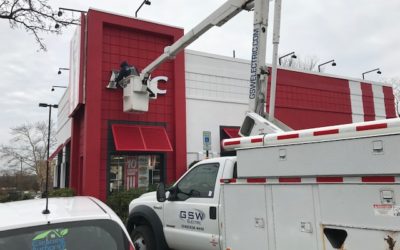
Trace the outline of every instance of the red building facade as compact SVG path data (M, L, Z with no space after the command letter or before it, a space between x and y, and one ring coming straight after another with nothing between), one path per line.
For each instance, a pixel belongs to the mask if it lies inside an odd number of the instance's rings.
M168 78L168 82L160 83L158 88L167 92L150 101L149 111L145 113L123 113L123 88L107 89L112 70L119 70L121 62L126 61L139 71L163 53L165 47L172 44L184 34L182 29L92 10L82 17L81 25L71 43L70 82L66 93L70 96L61 100L60 109L62 120L69 120L58 124L63 126L61 134L65 134L53 156L57 156L57 167L55 172L57 187L71 187L80 195L90 195L105 200L108 194L119 190L144 187L163 181L170 183L182 176L190 162L201 159L199 152L203 150L201 135L204 130L212 133L212 157L226 154L220 148L219 142L226 138L236 137L247 107L248 97L249 62L200 52L188 51L179 54L172 60L166 62L153 72L152 77L163 76ZM276 118L293 129L302 129L396 117L393 92L391 86L379 83L369 83L358 80L279 68L277 77ZM267 96L269 100L269 86Z
M168 83L162 86L168 93L152 101L147 113L140 114L124 113L122 106L122 89L107 89L111 70L118 70L121 62L125 60L140 70L161 54L166 46L171 44L183 35L182 29L147 22L126 17L122 17L93 10L89 10L86 16L82 16L80 48L79 86L75 86L79 91L77 105L71 109L72 127L71 142L70 187L75 189L78 194L91 195L105 200L108 191L126 187L128 181L133 188L138 186L140 170L139 161L143 164L154 168L154 161L159 161L160 168L157 179L163 179L170 182L186 170L186 124L184 66L184 57L183 53L176 56L175 60L166 62L153 73L153 77L160 75L169 77ZM119 178L126 175L119 169L122 164L126 165L128 156L132 166L130 173L134 178L129 180ZM130 145L131 136L141 138L143 145ZM110 169L114 160L117 169ZM126 148L117 147L129 143ZM153 143L161 145L147 145ZM117 162L122 157L123 161Z

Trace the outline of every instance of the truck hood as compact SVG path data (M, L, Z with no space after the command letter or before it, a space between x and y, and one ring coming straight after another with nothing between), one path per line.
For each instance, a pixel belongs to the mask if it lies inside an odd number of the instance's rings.
M153 203L157 203L156 194L156 192L148 192L150 193L145 193L143 194L139 197L131 201L129 205L129 210L130 212L133 208L134 207L138 205L148 205Z
M142 194L138 199L137 197L137 199L149 201L147 200L156 200L156 192L154 191L152 192L150 192Z

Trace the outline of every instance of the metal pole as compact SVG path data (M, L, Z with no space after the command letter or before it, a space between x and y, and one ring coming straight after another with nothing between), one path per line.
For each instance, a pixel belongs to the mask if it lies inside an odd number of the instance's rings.
M23 189L22 186L22 157L20 157L20 179L19 183L20 181L20 185L21 191Z
M274 117L275 109L276 86L277 76L277 69L278 53L278 49L280 36L280 32L281 10L281 0L276 0L275 2L274 13L274 20L273 41L273 55L272 68L271 87L270 92L269 113L268 120L272 122L276 118Z
M321 72L321 66L325 65L332 62L333 63L334 63L334 60L329 60L331 61L328 61L324 63L318 65L318 71ZM333 66L337 65L335 64L333 64Z
M46 203L46 207L44 211L43 210L43 214L49 214L50 212L48 209L48 181L49 163L49 159L50 141L51 121L51 113L52 105L49 105L49 111L48 136L47 153L46 170L46 185L45 189Z
M137 10L136 10L135 14L135 18L137 18L137 14L142 7L146 2L148 0L144 0Z

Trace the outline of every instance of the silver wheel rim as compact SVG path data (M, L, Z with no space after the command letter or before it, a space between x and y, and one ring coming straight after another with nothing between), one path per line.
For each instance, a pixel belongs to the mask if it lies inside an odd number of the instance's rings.
M143 236L140 235L137 239L136 238L134 242L133 242L136 249L137 250L146 250L146 247L145 242Z

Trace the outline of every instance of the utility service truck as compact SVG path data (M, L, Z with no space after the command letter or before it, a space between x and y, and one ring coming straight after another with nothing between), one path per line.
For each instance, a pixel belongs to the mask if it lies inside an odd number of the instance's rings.
M272 76L269 116L265 111L265 100L266 84L269 73L266 66L266 41L269 7L269 0L229 0L208 17L171 46L166 47L164 53L139 73L135 73L116 83L124 87L124 112L147 112L150 95L148 89L152 71L165 61L170 59L212 27L222 25L243 10L254 10L254 21L249 92L249 110L240 129L241 137L223 141L223 148L237 150L237 156L204 160L191 168L168 190L161 182L156 192L145 194L130 203L127 226L136 249L215 250L229 250L266 249L270 250L305 249L400 249L396 244L400 239L400 185L399 151L400 141L400 119L395 119L288 132L274 120L274 112L277 48L279 37L280 0L275 0Z
M318 250L323 249L399 249L396 244L400 239L400 169L398 165L400 161L400 118L378 121L264 135L230 139L223 141L225 149L236 148L238 157L227 157L204 160L191 168L167 191L161 184L156 192L148 193L132 201L129 208L128 230L137 249L217 250L277 249L281 250L294 249Z

